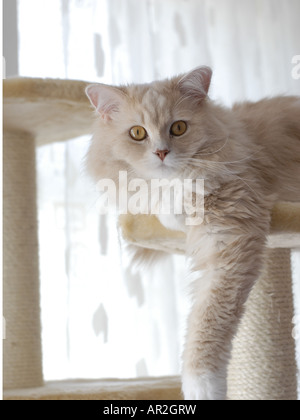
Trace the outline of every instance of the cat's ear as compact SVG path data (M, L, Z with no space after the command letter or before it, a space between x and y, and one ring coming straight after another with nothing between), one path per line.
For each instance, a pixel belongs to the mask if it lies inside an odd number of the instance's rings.
M212 69L206 66L202 66L197 68L186 74L179 80L178 85L180 90L183 95L192 98L198 102L202 101L206 96L207 96L211 81L212 73Z
M121 105L124 101L124 94L119 88L101 84L91 84L86 89L86 93L91 103L103 119L104 121L108 121L112 120L119 111Z

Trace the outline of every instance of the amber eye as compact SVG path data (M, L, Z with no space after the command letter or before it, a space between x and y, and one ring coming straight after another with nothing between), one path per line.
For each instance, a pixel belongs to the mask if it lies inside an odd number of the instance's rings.
M187 124L183 121L177 121L173 123L170 130L171 135L177 136L181 136L182 135L186 132L187 128Z
M129 133L132 139L136 141L140 141L144 140L147 136L147 132L146 131L142 126L135 126L131 128Z

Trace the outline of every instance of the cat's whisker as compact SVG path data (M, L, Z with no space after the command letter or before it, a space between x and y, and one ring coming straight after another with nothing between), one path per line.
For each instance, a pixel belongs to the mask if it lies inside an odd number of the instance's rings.
M195 158L195 162L189 162L193 165L196 163L198 164L194 166L200 167L206 170L206 171L210 169L211 171L215 173L216 168L215 170L216 163L218 166L218 171L219 175L227 175L231 178L237 180L237 179L244 183L248 189L250 189L258 198L258 196L257 192L245 181L254 182L255 182L255 180L251 180L245 179L237 175L234 171L230 170L226 167L226 163L220 162L210 161L206 161L202 162ZM222 165L222 167L219 166ZM208 167L210 166L211 168Z
M216 154L223 150L226 146L227 145L230 138L231 137L227 137L224 144L217 150L209 153L201 153L197 152L194 156L206 156Z
M221 170L223 174L226 174L230 176L243 182L256 196L257 197L259 198L259 196L255 190L247 183L245 179L239 176L235 173L231 171L226 168L221 169ZM254 178L253 180L249 180L247 181L254 182L255 182Z
M201 163L208 162L218 164L222 164L229 165L236 164L247 161L252 160L254 160L253 157L259 153L261 152L259 151L257 151L250 155L238 160L234 161L212 161L205 159L204 160L199 158L191 157L193 158L188 158L189 162L193 164L197 163L197 162ZM254 159L257 160L261 159L261 157L257 158ZM216 151L214 154L217 153Z

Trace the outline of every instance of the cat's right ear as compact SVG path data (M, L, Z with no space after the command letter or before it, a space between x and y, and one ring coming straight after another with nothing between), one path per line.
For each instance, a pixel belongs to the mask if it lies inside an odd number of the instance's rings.
M86 93L91 103L102 118L103 120L107 122L113 119L114 117L119 111L121 105L124 100L124 94L117 88L110 86L102 84L91 84L86 89Z
M184 75L179 81L178 85L180 90L183 95L191 99L193 99L197 102L201 102L208 94L212 76L212 71L210 67L205 66L201 66Z

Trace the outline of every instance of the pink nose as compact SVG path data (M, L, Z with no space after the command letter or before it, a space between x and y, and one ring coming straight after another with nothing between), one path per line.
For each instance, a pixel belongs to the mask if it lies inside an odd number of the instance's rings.
M170 152L169 150L156 150L154 153L163 161Z

